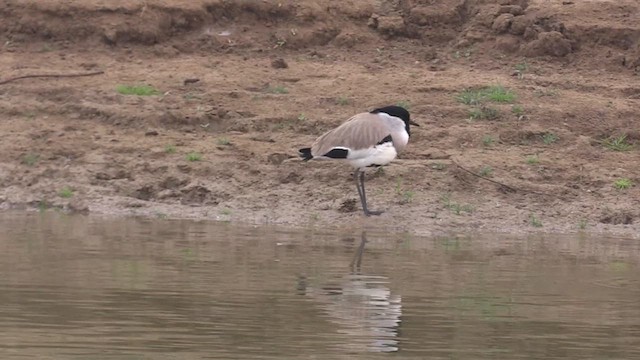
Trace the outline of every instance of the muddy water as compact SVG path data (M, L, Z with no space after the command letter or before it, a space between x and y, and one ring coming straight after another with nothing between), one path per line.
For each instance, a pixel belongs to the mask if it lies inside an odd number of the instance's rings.
M640 245L633 240L580 237L562 238L545 235L522 238L482 236L456 236L425 239L369 229L362 244L360 228L344 235L318 230L295 231L187 221L94 218L54 214L3 214L0 222L0 358L75 359L348 359L404 358L455 359L640 359Z

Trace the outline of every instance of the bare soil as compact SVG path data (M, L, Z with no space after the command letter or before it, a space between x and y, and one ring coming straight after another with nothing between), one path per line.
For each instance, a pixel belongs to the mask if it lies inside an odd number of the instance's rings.
M294 1L186 0L140 1L6 0L0 10L0 81L23 75L80 73L102 70L104 74L82 77L21 79L0 85L0 208L53 209L107 214L197 218L238 222L347 227L363 224L424 234L453 231L530 232L591 232L640 237L640 127L640 4L635 0L590 1L532 0ZM314 138L358 112L395 103L406 104L421 127L414 130L408 150L383 171L369 173L367 183L371 206L388 210L381 217L363 219L349 167L333 162L300 162L296 149L310 144ZM515 94L515 102L468 105L457 100L462 91L500 84ZM160 93L152 96L123 95L116 90L119 85L150 85ZM607 138L625 135L631 149L616 152L603 145ZM624 177L632 182L630 189L617 189L613 183ZM193 152L201 155L199 162L186 159ZM497 182L474 176L465 169Z

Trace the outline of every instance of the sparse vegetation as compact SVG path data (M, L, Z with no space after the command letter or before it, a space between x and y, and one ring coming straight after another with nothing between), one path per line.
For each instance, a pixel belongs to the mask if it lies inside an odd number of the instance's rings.
M226 216L232 215L230 214L232 213L230 209L222 209L221 211L220 209L220 214Z
M302 113L297 117L298 121L304 121L308 120L308 119L304 113Z
M434 163L432 166L433 169L438 170L440 171L445 169L446 167L446 165L438 162L439 163Z
M615 137L612 136L602 141L603 146L613 151L623 152L631 149L634 146L627 141L627 136L628 135L625 134Z
M166 145L164 149L164 152L168 154L172 154L176 153L176 146L169 144L171 145Z
M74 193L73 189L67 186L65 186L59 191L58 195L63 198L70 198L72 197Z
M633 183L630 179L626 178L620 178L614 182L614 187L619 190L625 190L630 188L633 184Z
M495 108L484 106L480 106L482 107L471 109L469 112L469 120L493 120L499 117L499 111Z
M336 99L336 104L339 105L344 106L349 104L350 102L350 100L346 97L340 97Z
M553 133L549 132L546 133L542 135L542 139L544 144L549 145L554 143L559 140L558 136Z
M267 92L274 94L288 94L289 92L287 88L283 86L279 85L273 87L269 86L267 89Z
M199 153L195 152L191 152L186 155L186 157L187 161L194 162L199 161L202 159L202 155Z
M24 155L21 161L24 165L31 166L33 166L39 161L40 157L38 154L33 153L29 153L25 155Z
M554 90L542 89L537 89L532 93L537 97L556 97L559 95L558 91Z
M515 101L516 97L514 93L500 85L495 85L497 86L492 86L485 89L484 92L489 100L494 102L507 103L511 103Z
M151 86L147 85L134 85L136 86L128 85L119 85L115 88L117 92L123 95L129 95L146 96L159 95L160 93L158 90Z
M518 105L513 105L511 108L512 113L516 116L519 117L523 116L524 114L524 110L522 106Z
M526 61L521 62L523 63L519 63L514 66L518 79L522 79L524 78L524 74L528 71L529 67Z
M442 196L441 200L443 201L445 207L447 208L457 215L460 215L464 212L468 213L472 213L473 209L471 205L465 204L460 204L451 200L449 194Z
M410 102L408 100L404 100L396 103L396 105L403 108L407 110L410 110L411 106Z
M221 137L216 140L216 143L221 146L227 146L231 145L231 143L229 139L225 137Z
M472 56L473 52L473 48L469 47L462 50L458 50L454 52L453 57L456 59L464 58L468 58Z
M465 89L456 97L458 101L466 105L476 105L480 104L483 100L483 94L481 90Z
M494 144L495 141L493 137L489 135L485 135L482 140L483 145L486 147L488 147Z
M526 160L527 164L534 165L539 163L539 157L536 155L529 155L531 156L527 156Z
M404 204L411 203L415 194L415 192L411 190L404 189L402 186L402 182L400 178L396 180L396 185L395 189L396 195L400 198L399 201L400 204Z
M531 226L539 228L539 227L543 227L543 225L541 221L534 215L536 214L531 214L529 218Z
M580 220L579 220L578 224L578 228L582 230L586 229L587 225L587 221L586 219L582 219Z
M480 169L479 174L479 175L483 176L488 177L492 176L493 172L493 169L489 166L484 166Z

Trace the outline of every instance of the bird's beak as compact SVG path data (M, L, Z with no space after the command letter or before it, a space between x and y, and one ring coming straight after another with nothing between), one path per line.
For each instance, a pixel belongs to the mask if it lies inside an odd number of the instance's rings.
M420 125L411 120L409 120L409 124L415 126L420 127Z

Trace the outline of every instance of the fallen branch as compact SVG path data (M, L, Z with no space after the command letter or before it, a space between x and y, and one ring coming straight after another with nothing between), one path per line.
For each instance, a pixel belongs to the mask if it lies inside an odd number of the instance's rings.
M88 73L64 74L35 74L19 76L0 81L0 85L6 84L17 80L29 78L35 78L52 77L56 78L69 77L79 77L99 75L104 73L104 71L97 71Z
M542 195L547 195L547 194L525 189L517 189L513 187L497 181L488 178L479 174L473 172L463 167L453 160L450 160L452 163L462 170L472 175L493 183L501 186L509 190L514 192L521 191L537 194Z

